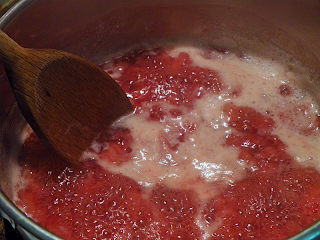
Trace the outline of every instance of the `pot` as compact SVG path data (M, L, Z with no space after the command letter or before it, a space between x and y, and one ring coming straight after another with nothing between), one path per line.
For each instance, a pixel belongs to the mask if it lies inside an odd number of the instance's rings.
M279 47L307 65L314 75L320 74L320 2L299 0L289 1L205 0L76 0L22 0L11 9L0 21L0 26L3 30L23 47L40 48L53 48L71 52L97 64L102 63L106 56L140 43L154 43L160 41L190 40L199 39L203 42L224 47L234 44L231 38L245 47L256 50L256 42L263 44L266 50L275 47ZM14 161L17 157L21 143L20 137L22 129L26 126L26 122L18 109L3 68L1 66L0 73L0 211L2 216L10 221L25 239L61 239L37 224L18 209L11 201L13 197L14 183L13 178L15 171ZM320 235L320 221L290 239L317 239ZM320 101L319 89L320 84L316 82L299 83L302 88L306 88L313 93L314 97ZM258 49L268 56L270 52Z

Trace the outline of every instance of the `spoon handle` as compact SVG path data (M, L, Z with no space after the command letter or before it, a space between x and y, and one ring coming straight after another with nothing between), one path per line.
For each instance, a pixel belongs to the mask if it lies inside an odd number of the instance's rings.
M26 50L19 45L6 34L2 31L0 29L0 63L3 64L6 69L10 68L16 65L16 63L20 61L25 59L26 51Z
M9 37L7 34L0 30L0 62L4 67L10 83L16 98L24 98L27 96L32 96L33 92L36 82L36 76L40 71L35 60L36 58L29 54L30 51L27 49L22 47ZM17 102L23 102L22 100Z

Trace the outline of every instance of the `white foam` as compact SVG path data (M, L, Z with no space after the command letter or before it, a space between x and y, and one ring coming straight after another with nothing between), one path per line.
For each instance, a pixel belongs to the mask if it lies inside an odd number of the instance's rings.
M165 121L155 122L148 121L145 113L138 115L132 115L119 121L117 125L130 129L134 141L133 146L132 160L117 166L101 160L101 164L109 170L122 173L134 179L144 186L151 186L160 182L175 188L192 188L200 193L209 192L211 196L217 193L210 183L218 181L228 184L242 179L248 166L237 161L238 157L238 149L224 146L225 136L232 131L228 126L226 117L222 108L226 102L231 101L237 105L251 107L262 113L268 112L271 116L276 116L277 107L283 98L278 93L279 86L284 83L294 85L297 77L294 72L290 71L288 66L274 60L255 55L246 55L239 57L237 53L230 52L226 54L213 50L209 55L205 50L191 46L180 46L173 48L169 48L168 53L174 57L183 52L189 53L195 65L217 71L225 85L225 89L219 94L206 95L195 102L195 108L189 112L181 106L184 115L180 118L171 118L167 117ZM188 139L182 143L177 141L176 127L183 127L183 121L197 123L197 129L188 135ZM289 140L292 135L289 128L284 131L276 130L285 143L290 144ZM163 134L171 145L179 144L175 151L168 149L163 143ZM235 98L230 95L231 90L241 88L241 95ZM163 109L167 111L173 107L167 103L160 103ZM297 159L310 159L310 155L301 157L302 151L296 154ZM297 99L296 95L287 98Z

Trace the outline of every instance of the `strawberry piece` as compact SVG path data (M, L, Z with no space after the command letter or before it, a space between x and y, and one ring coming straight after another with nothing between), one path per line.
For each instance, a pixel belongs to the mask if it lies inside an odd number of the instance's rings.
M165 119L166 115L165 110L164 112L163 108L158 105L153 105L150 110L149 113L149 120L154 121L163 121Z
M224 112L230 117L229 124L231 127L243 133L249 133L266 134L271 132L275 126L275 123L273 119L262 114L249 107L238 107L233 104L234 103L228 103L230 104L226 104L224 108Z
M99 155L102 159L106 159L108 161L116 164L120 164L122 163L130 160L129 156L132 151L132 149L130 145L133 141L132 137L129 129L116 128L118 129L112 129L113 133L102 135L98 141L107 143L107 148L99 153Z
M286 146L277 136L270 134L276 123L270 118L261 114L253 109L248 107L238 107L231 103L224 106L224 110L230 118L229 123L230 126L240 132L227 135L226 140L226 145L240 147L239 159L246 161L250 165L252 170L267 171L273 171L278 168L282 164L289 164L292 158L286 152Z
M292 104L289 102L279 114L279 116L283 123L289 127L291 129L297 132L302 135L309 136L315 133L319 130L319 116L311 111L312 107L311 103L307 105L296 105Z
M278 89L279 94L283 96L288 96L292 95L293 91L291 87L290 86L286 84L282 84Z
M130 55L130 62L134 62L135 66L129 65L123 65L123 70L122 74L117 80L122 87L132 98L135 105L138 105L143 102L158 101L165 101L174 104L192 106L194 100L202 97L205 92L213 93L217 93L221 91L223 87L222 83L218 75L215 71L198 67L192 65L192 61L187 53L181 53L175 58L170 56L161 49L155 49L153 54Z

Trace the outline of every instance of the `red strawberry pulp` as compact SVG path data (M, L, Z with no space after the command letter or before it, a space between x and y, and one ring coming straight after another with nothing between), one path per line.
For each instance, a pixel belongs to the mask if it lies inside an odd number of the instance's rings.
M161 133L159 140L165 154L178 151L181 144L187 143L206 121L185 119L178 124L167 119L181 119L188 112L194 111L198 100L209 94L217 96L223 92L229 99L222 104L222 112L226 118L228 127L221 144L228 149L236 149L238 155L234 160L244 166L244 175L239 179L224 185L217 193L203 199L192 187L183 188L169 185L160 181L150 185L145 185L121 172L115 172L100 165L98 161L119 167L134 161L135 138L130 128L118 126L101 135L92 151L98 155L99 161L94 158L87 159L81 169L68 166L57 156L43 145L35 135L31 134L24 143L20 156L23 177L27 183L19 190L17 203L23 210L40 224L55 233L67 239L280 239L284 239L306 228L320 218L320 174L315 168L301 164L288 152L288 147L274 131L278 126L277 120L268 112L262 112L250 106L238 104L236 99L243 95L243 87L233 88L226 83L219 71L196 65L188 52L182 52L174 56L169 54L166 48L156 48L149 50L139 50L130 52L114 60L108 70L110 74L115 74L116 79L126 92L136 109L135 115L143 115L146 121L152 123L165 123L170 131ZM305 136L317 134L319 123L318 117L312 113L304 111L304 115L299 119L300 133ZM280 84L274 92L284 99L293 94L294 89L286 84ZM282 110L278 114L281 123L297 127L290 116L290 109ZM168 158L164 165L170 169L181 163ZM300 109L310 107L302 104L291 109L301 115ZM307 121L306 127L300 124L305 117ZM219 185L219 181L209 183L209 185ZM222 57L228 53L219 53ZM205 181L199 177L196 181ZM170 108L163 107L169 104Z

